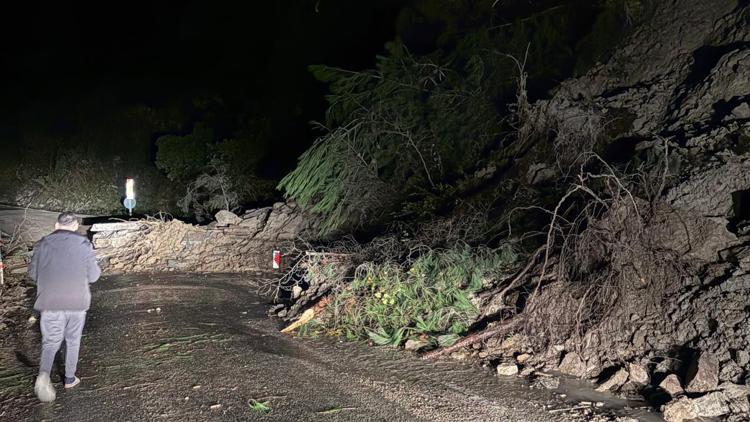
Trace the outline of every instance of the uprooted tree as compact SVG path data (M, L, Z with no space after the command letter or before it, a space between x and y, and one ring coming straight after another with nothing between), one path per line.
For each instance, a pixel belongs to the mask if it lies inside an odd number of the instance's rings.
M279 186L287 196L325 216L325 223L322 228L325 234L346 229L370 228L391 218L393 214L414 215L434 214L443 206L442 199L450 196L455 184L480 162L485 152L498 137L499 128L493 103L484 86L489 72L481 56L472 56L461 66L453 68L436 63L429 58L417 58L395 44L390 47L390 54L379 58L376 70L357 72L318 66L311 68L317 78L330 84L329 106L326 122L317 125L325 133L300 158L298 167L282 180Z

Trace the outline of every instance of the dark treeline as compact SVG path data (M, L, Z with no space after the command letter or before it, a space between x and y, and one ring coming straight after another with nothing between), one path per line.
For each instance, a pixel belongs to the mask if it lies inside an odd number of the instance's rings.
M454 92L471 90L481 101L486 118L499 124L483 128L481 150L496 150L505 129L501 123L515 99L517 70L506 54L523 60L527 50L528 93L532 100L543 97L562 80L588 68L604 57L626 31L633 12L641 3L623 0L575 1L389 1L355 5L348 1L318 1L245 5L235 9L193 1L177 8L163 3L145 12L141 9L123 10L116 20L106 19L89 6L55 6L33 21L25 32L6 27L20 41L8 50L0 133L4 159L0 183L3 200L43 207L109 213L120 208L121 180L127 176L138 178L140 211L206 215L216 210L215 192L219 183L230 183L234 195L230 207L243 207L279 198L284 193L274 190L278 181L294 168L300 155L333 125L347 124L349 116L327 114L326 94L340 95L346 80L331 75L334 68L389 74L389 66L407 57L415 63L432 63L451 72L449 84L438 89ZM421 128L442 117L430 113L453 113L454 129L425 142L452 143L472 132L455 125L465 120L457 108L434 109L421 98L410 98L412 110L423 117L410 123ZM432 184L452 183L477 166L470 155L448 165ZM385 87L355 83L355 91L365 94ZM394 110L403 105L397 97L380 92ZM319 121L329 127L321 133L310 121ZM309 65L327 65L312 73ZM382 167L391 176L403 173Z

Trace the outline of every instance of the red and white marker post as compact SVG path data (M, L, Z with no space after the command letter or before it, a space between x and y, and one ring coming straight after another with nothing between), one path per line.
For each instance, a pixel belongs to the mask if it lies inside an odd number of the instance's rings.
M2 252L0 249L0 286L4 285L4 265L2 257ZM1 242L0 245L1 247Z
M279 269L281 265L281 254L279 250L274 250L273 253L273 264L272 262L273 269Z

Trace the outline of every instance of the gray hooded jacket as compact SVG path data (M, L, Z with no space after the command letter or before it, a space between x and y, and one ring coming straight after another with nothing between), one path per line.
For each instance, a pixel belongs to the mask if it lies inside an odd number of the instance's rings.
M85 311L89 309L91 298L89 284L97 281L101 273L92 244L86 237L75 232L64 230L58 230L43 238L36 244L29 268L28 275L37 283L37 296L34 308L39 311Z

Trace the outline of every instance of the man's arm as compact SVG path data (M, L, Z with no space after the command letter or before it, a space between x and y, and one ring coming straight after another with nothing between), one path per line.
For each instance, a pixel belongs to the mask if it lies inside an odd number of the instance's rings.
M92 283L96 282L99 278L101 274L101 270L96 259L96 254L90 241L89 242L87 238L84 242L85 258L87 270L87 274L88 282Z

